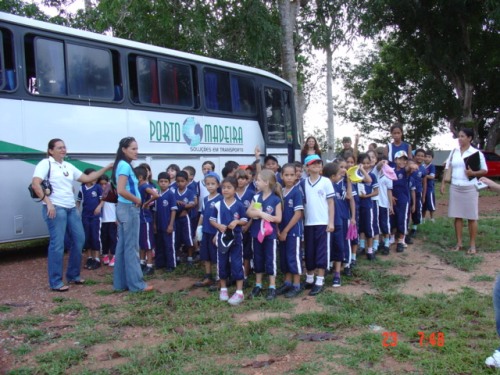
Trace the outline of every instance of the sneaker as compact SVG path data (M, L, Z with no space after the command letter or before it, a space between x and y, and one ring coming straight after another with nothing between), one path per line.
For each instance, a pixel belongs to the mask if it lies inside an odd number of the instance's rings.
M335 287L340 287L341 285L341 281L340 277L334 277L332 286Z
M352 268L356 267L357 264L356 259L352 259L350 265L351 269Z
M87 258L87 260L84 267L86 269L91 269L92 265L93 267L94 259L92 258Z
M357 254L355 255L361 255L365 253L365 248L358 248Z
M375 253L367 253L366 256L369 261L374 261L375 259Z
M298 296L302 291L302 289L301 288L297 288L292 286L292 288L285 294L285 298L294 298Z
M287 293L292 287L292 285L288 285L284 284L283 285L276 289L276 293L279 297L279 295L283 295Z
M414 229L412 229L410 233L410 235L413 239L414 238L416 237L417 231Z
M242 303L244 299L244 294L234 293L232 297L228 300L228 303L231 305L236 306Z
M500 368L500 352L499 350L495 350L495 351L492 355L485 360L486 367L487 366L491 368Z
M303 289L304 289L308 290L313 288L315 284L314 283L304 282L303 285Z
M251 296L252 298L256 298L256 297L260 296L262 289L260 286L256 286L252 289Z
M101 267L101 262L95 259L94 259L92 264L90 268L88 269L92 270L95 270Z
M404 252L405 247L403 243L398 243L396 248L396 252L400 253Z
M344 267L343 274L344 276L348 277L352 277L352 271L351 267Z
M204 278L203 280L199 281L194 284L195 287L207 287L211 286L214 282L211 278Z
M409 236L405 236L405 243L408 244L413 244L413 241L411 237Z
M309 296L315 296L322 292L324 286L315 284L314 285L310 291L309 294Z
M110 262L109 256L107 255L106 255L102 258L102 262L104 265L108 265Z
M229 299L229 298L227 290L221 290L220 293L219 297L220 301L228 301Z
M115 256L113 256L110 261L109 264L110 267L114 267L115 265Z
M143 275L146 276L150 276L154 275L155 272L153 267L146 266L145 270L143 271Z
M221 284L220 280L218 280L208 288L209 291L214 292L220 290L221 286Z
M385 246L383 246L381 250L381 254L384 255L389 255L390 251L389 247Z
M266 299L267 301L271 301L275 299L276 299L277 295L277 290L274 288L269 288L267 292Z

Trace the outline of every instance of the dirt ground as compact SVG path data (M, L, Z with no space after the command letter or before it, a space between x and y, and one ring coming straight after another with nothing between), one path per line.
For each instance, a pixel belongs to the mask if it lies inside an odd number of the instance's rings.
M79 286L72 286L69 292L60 295L48 290L45 252L39 251L35 253L7 254L0 254L0 304L12 307L9 312L0 313L0 320L31 315L43 315L49 319L40 328L61 333L71 330L75 323L76 316L69 314L54 315L49 312L57 306L53 299L60 296L77 299L91 309L106 304L120 304L126 294L99 295L94 292L103 289L103 284ZM438 258L422 249L422 243L418 241L403 254L391 253L388 258L396 260L396 266L391 269L391 273L407 276L408 280L402 286L400 290L404 293L419 296L431 292L455 293L466 285L486 294L492 293L492 281L470 283L470 279L475 275L488 275L494 277L500 269L500 252L483 254L484 261L476 272L463 272L443 262ZM84 364L72 369L72 372L98 365L99 369L115 367L127 359L113 356L117 349L135 345L142 341L148 345L156 345L162 341L162 337L154 332L145 333L143 328L127 328L119 342L110 342L92 347ZM318 343L301 342L295 352L282 357L259 356L241 364L241 372L248 374L273 374L282 373L294 368L308 358ZM242 324L275 316L288 319L298 312L321 311L322 307L316 303L314 297L303 296L295 300L296 304L294 310L287 313L251 312L234 318ZM190 288L196 280L191 277L176 277L165 281L155 280L154 285L160 294L183 290L190 295L206 295L206 291ZM7 348L22 342L23 338L11 335L6 329L0 329L0 374L4 373L14 365L16 357ZM356 279L355 283L336 289L338 293L353 295L375 292L366 281ZM495 196L480 198L480 212L487 217L489 213L497 213L500 209L500 199ZM82 270L82 277L101 281L108 280L113 270L107 266L95 271ZM50 344L34 352L32 356L66 345L59 342L55 344ZM447 209L447 202L438 201L437 216L445 216ZM337 369L348 374L353 372L345 367ZM338 344L342 344L343 334L339 333ZM382 366L393 369L390 363L385 362ZM411 372L413 369L401 368L402 372Z

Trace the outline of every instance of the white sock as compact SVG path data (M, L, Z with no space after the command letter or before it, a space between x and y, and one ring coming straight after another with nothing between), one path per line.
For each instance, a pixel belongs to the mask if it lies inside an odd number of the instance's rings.
M315 284L319 286L323 286L324 282L324 276L317 276L316 278L316 282Z
M311 275L307 274L306 277L306 282L310 284L314 283L314 274Z

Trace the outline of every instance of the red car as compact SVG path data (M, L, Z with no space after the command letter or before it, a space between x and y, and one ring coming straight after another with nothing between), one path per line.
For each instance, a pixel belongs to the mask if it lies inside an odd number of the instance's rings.
M488 173L485 175L488 177L499 177L500 175L500 156L494 152L482 151L485 157L486 162L488 169Z

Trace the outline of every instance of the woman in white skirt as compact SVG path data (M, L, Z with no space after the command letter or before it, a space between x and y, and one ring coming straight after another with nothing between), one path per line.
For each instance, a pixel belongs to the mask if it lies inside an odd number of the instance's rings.
M458 138L459 147L452 150L446 162L446 169L452 168L451 181L449 197L449 201L448 216L455 219L454 224L457 241L456 245L451 251L458 251L462 249L463 219L467 219L470 238L470 244L468 254L476 254L476 244L475 242L478 229L478 203L479 193L475 185L478 179L487 173L487 168L484 155L470 144L475 132L471 129L465 128L459 131ZM470 156L477 152L479 153L480 165L480 170L474 171L466 165L463 159ZM445 182L443 178L441 186L441 193L444 194L445 190Z

